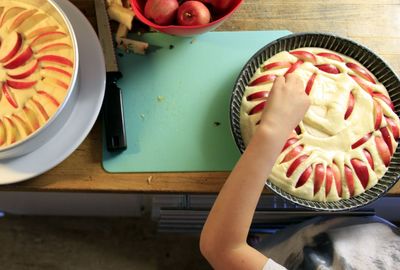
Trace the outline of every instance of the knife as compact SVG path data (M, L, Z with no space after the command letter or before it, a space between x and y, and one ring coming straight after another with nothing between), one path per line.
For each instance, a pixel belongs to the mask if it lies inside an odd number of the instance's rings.
M123 76L119 71L117 61L115 55L114 45L111 33L111 30L104 0L95 0L95 9L99 39L102 47L106 65L106 86L105 97L103 105L103 115L104 119L106 143L108 151L124 151L127 147L126 133L123 108L123 98L121 90L117 85L117 80Z

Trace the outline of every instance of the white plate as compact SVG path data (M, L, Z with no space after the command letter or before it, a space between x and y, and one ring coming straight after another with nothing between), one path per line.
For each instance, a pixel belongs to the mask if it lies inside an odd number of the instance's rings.
M66 0L55 0L67 15L75 31L78 43L80 62L78 97L71 114L65 124L54 137L45 144L33 152L21 157L0 162L0 184L8 184L23 181L41 174L56 166L64 160L79 146L89 133L95 122L101 107L105 90L105 66L103 53L96 34L91 25L81 12L72 4Z

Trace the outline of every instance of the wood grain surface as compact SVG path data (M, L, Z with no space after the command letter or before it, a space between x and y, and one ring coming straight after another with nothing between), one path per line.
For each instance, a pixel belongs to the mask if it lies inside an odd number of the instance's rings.
M221 31L260 30L274 30L285 29L295 32L328 32L350 38L367 46L386 60L396 73L400 75L400 0L338 0L334 1L318 0L245 0L243 4L230 19L216 30ZM54 169L34 179L17 184L0 187L0 190L25 191L120 192L161 192L210 193L219 191L229 172L205 173L147 173L125 174L108 174L101 168L101 143L100 124L98 120L96 125L81 146L68 158ZM94 0L73 0L72 2L80 9L95 28ZM400 182L388 192L393 196L400 196Z

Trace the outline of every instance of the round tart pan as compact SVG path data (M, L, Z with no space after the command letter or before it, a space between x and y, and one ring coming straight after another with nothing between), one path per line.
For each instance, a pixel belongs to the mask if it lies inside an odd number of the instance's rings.
M319 33L299 33L286 36L276 40L268 44L251 57L240 73L233 90L230 106L230 110L231 130L239 150L243 153L245 146L241 135L240 122L240 110L242 98L246 87L253 75L262 63L274 55L282 51L287 51L303 47L316 47L328 49L350 57L358 61L371 72L375 75L378 80L385 86L395 107L395 113L399 116L400 102L400 80L387 63L369 49L362 45L348 39L329 34ZM266 185L277 194L298 205L316 210L337 211L353 210L357 208L362 207L374 201L385 194L400 178L400 152L398 147L393 156L387 172L385 174L374 187L359 195L354 197L333 202L320 202L307 200L296 197L284 191L267 179Z

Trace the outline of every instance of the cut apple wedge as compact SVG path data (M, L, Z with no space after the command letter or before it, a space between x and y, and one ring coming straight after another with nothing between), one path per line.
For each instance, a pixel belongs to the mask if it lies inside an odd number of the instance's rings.
M383 116L383 113L382 108L378 102L374 100L374 108L375 120L374 129L377 130L380 128Z
M38 90L37 93L42 96L46 98L50 101L51 101L51 103L58 107L60 106L60 104L53 96L46 92L42 90Z
M46 121L49 119L49 115L48 114L44 108L44 106L38 101L34 99L31 99L32 101L33 106L37 109Z
M309 156L307 155L302 155L293 161L289 167L286 174L286 177L290 177L300 164L306 160L307 160Z
M374 170L374 164L372 156L368 150L367 149L363 149L363 153L365 157L370 165L371 169Z
M35 112L31 109L25 106L23 109L24 112L26 117L27 118L31 128L32 128L33 131L37 130L40 126L39 121Z
M278 69L289 68L292 64L290 62L284 61L280 61L278 62L269 63L269 64L263 66L263 70L266 71Z
M15 69L23 65L32 57L33 53L32 49L28 46L18 55L2 66L5 68L8 69Z
M277 76L273 74L268 74L259 77L250 83L249 86L256 86L262 84L270 83L274 81L275 80Z
M61 87L62 88L66 90L69 88L69 85L63 81L59 79L51 77L44 77L42 80L43 83L48 84L55 86Z
M302 145L298 145L288 152L284 158L281 163L284 163L289 161L293 159L299 155L300 155L304 148Z
M8 35L5 38L2 42L0 49L0 63L3 63L8 61L14 57L17 54L21 47L22 43L22 38L21 34L14 32L13 32Z
M260 112L264 109L266 102L267 101L263 101L259 103L250 110L249 115L252 115Z
M35 28L44 20L48 18L48 15L44 13L37 13L35 14L34 14L25 20L20 24L16 30L20 33L28 33L31 29ZM52 30L53 31L57 29ZM25 36L24 36L25 38L27 37Z
M37 52L39 54L48 51L57 51L61 49L68 48L68 49L72 48L71 45L70 45L66 43L53 43L48 45L41 47L43 48L38 49Z
M251 94L246 97L246 98L248 101L252 101L257 100L264 99L269 96L269 91L258 91L260 92L256 92Z
M316 64L317 61L316 58L314 54L307 51L298 50L296 51L291 51L290 54L295 56L299 59L306 62L311 62L312 64Z
M55 32L46 32L41 34L37 36L32 40L31 45L33 47L52 41L66 37L67 37L67 34L63 32L57 31L53 31Z
M365 163L359 159L353 158L351 161L351 163L358 178L364 189L368 186L369 178L369 174L368 169Z
M27 136L33 132L31 128L26 121L22 119L22 118L15 114L14 114L11 116L14 122L14 123L18 123L21 128L22 126L23 132ZM21 132L20 133L21 135Z
M363 78L369 81L374 84L376 84L375 80L369 72L368 70L361 66L354 63L348 62L350 63L346 63L346 66L358 75Z
M30 81L12 80L7 80L6 83L9 87L16 89L22 90L24 89L28 89L34 86L37 82L36 80L34 81Z
M331 167L328 166L326 169L325 186L325 196L329 196L328 195L330 192L332 187L333 177L333 172L331 168Z
M344 116L344 119L347 120L350 116L353 111L355 103L355 99L353 94L351 91L349 94L349 98L347 106L347 109Z
M7 76L13 79L24 79L28 77L34 73L38 67L38 61L35 59L34 59L24 66L20 67L19 69L15 69L12 71L7 72Z
M384 139L378 136L375 137L375 142L379 155L380 156L382 161L386 167L390 164L391 156L391 154L388 146L385 142Z
M382 137L389 149L391 155L393 154L394 148L393 150L392 139L390 133L387 127L384 127L380 129L382 136Z
M56 32L56 31L59 27L55 25L50 25L52 26L46 26L39 28L37 28L28 34L26 36L27 39L31 39L36 37L42 34L52 32Z
M309 94L312 89L314 82L315 79L317 75L315 72L313 75L312 73L312 75L308 81L305 89L306 94L309 95Z
M342 197L342 183L341 174L338 166L334 163L332 164L332 168L333 176L337 192L339 197Z
M360 139L351 145L351 148L354 149L360 146L369 140L372 135L372 131L371 133L369 133L365 135Z
M30 17L38 11L35 9L31 9L26 11L25 11L19 14L13 21L10 25L9 28L9 32L11 32L20 26L26 19Z
M344 62L343 58L340 56L336 54L330 53L319 53L316 55L323 57L333 60L335 60L340 62Z
M298 60L298 61L291 65L291 66L286 72L284 75L285 76L291 73L292 73L304 63L302 60Z
M354 196L355 192L355 188L354 181L353 172L349 166L345 165L344 168L344 174L346 179L347 187L349 191L351 197Z
M394 106L390 99L390 98L383 94L378 92L373 92L372 94L374 98L377 98L381 100L385 103L394 111Z
M73 62L67 58L63 57L64 56L52 55L45 55L40 57L39 57L38 61L41 62L47 62L54 63L66 66L73 67Z
M283 147L284 148L280 151L282 152L292 145L299 141L297 138L291 138L289 139L288 139Z
M13 95L9 90L6 84L4 83L3 82L2 88L2 92L5 97L12 107L17 108L18 108L18 105L14 97L13 96Z
M372 88L367 85L361 78L354 75L349 75L361 88L369 94L372 95L373 93L373 92Z
M386 117L385 116L386 122L388 123L388 127L389 126L395 140L397 140L399 137L399 128L395 121L393 119Z
M12 7L5 11L5 12L0 21L0 27L2 27L7 21L16 16L20 13L24 11L25 11L25 9L21 7Z
M340 72L340 71L335 65L331 64L323 64L319 65L316 65L316 67L322 71L327 72L325 73L335 74L339 74Z
M7 123L5 127L6 127L6 132L7 144L11 144L15 142L16 142L17 138L19 135L17 128L14 122L8 117L4 116L3 119Z
M318 164L315 166L314 175L314 195L318 193L323 184L325 176L325 169L323 164Z
M41 68L43 69L41 70L47 71L45 70L51 71L64 75L69 78L73 77L71 76L73 75L69 72L63 69L57 67L51 66L45 66Z
M301 175L298 180L295 187L298 188L304 185L307 181L312 173L312 167L310 166L305 169L305 170Z
M0 120L0 146L1 146L5 143L7 139L6 136L6 132L5 127L1 119Z

